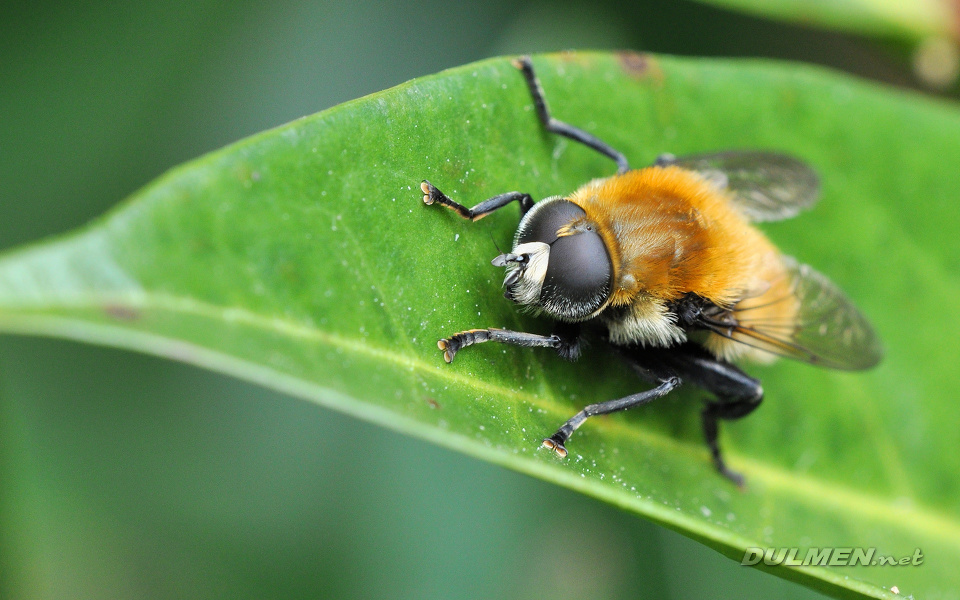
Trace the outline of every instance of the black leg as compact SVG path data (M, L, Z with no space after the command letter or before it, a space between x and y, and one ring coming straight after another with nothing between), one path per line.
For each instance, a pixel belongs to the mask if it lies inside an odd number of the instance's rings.
M718 419L733 420L742 418L757 408L762 400L762 389L758 386L752 391L744 390L748 395L738 398L721 398L720 402L708 401L701 413L703 430L712 458L715 468L723 475L740 487L744 485L743 475L728 468L723 458L718 441Z
M495 196L478 204L472 208L468 208L452 200L428 181L424 180L421 184L421 188L424 194L423 200L425 204L430 205L437 203L457 212L461 217L475 221L515 201L520 203L522 217L533 206L534 202L529 194L518 192L509 192Z
M625 155L610 146L598 138L587 132L552 117L549 112L541 85L535 73L529 56L522 56L513 63L522 71L531 93L538 116L546 129L551 132L579 142L613 159L618 164L618 175L629 171L629 165Z
M438 341L438 347L444 351L444 358L447 363L452 362L457 352L463 348L480 343L491 341L524 347L540 347L553 348L563 357L572 360L579 356L580 344L579 329L573 330L567 329L548 336L507 330L495 328L487 329L473 329L457 333L449 337Z
M650 390L621 398L587 406L563 424L554 435L543 440L543 446L552 449L561 457L565 457L567 453L564 443L568 440L575 430L581 426L589 417L598 415L607 414L643 405L655 399L663 396L679 385L681 381L678 377L674 376L661 381L658 386Z
M716 470L739 486L743 485L743 476L727 467L718 440L718 420L735 420L747 415L759 406L763 398L763 391L759 381L746 375L743 371L729 363L715 358L700 347L693 344L687 344L667 350L654 350L630 349L630 357L642 364L655 364L676 370L687 381L705 389L715 395L717 400L707 402L701 414L703 430Z

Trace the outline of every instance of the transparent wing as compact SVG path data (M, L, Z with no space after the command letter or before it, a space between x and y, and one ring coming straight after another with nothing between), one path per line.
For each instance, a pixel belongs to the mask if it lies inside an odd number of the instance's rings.
M707 328L720 335L758 349L813 364L842 370L860 370L870 368L879 362L883 354L882 346L871 325L841 290L826 277L807 265L800 264L791 258L785 258L790 280L789 293L770 302L791 302L797 307L795 317L788 319L774 319L760 316L760 304L726 311L722 318L708 318Z
M657 166L674 165L698 172L730 193L733 202L749 220L756 222L775 221L790 218L814 204L819 196L819 178L810 166L788 155L758 151L726 151L717 153L692 155L679 157L664 155L657 160Z

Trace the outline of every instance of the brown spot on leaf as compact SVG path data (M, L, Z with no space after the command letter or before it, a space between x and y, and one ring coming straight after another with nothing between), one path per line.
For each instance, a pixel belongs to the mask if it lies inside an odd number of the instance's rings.
M652 80L657 86L663 83L664 75L655 57L646 53L639 53L631 51L623 51L617 55L622 68L627 75L636 80Z
M140 319L141 315L140 311L130 307L116 304L103 305L103 310L106 315L112 318L123 321L132 321Z
M630 75L636 78L641 78L647 75L654 61L654 59L648 54L631 51L622 51L617 54L619 60L624 70Z

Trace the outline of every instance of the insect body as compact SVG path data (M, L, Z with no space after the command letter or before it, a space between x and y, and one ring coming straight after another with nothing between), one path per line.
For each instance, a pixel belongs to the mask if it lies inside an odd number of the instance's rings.
M866 369L876 364L882 355L879 342L868 322L834 284L811 268L783 255L751 222L787 219L815 202L819 186L817 176L804 163L784 155L746 150L685 157L663 155L650 167L630 171L626 157L595 137L550 116L529 57L516 61L530 88L539 117L547 129L588 145L618 161L618 174L589 182L568 196L549 197L535 204L528 194L514 192L498 195L470 209L456 203L426 180L421 184L426 204L441 204L474 221L516 200L523 214L510 252L495 257L493 265L506 268L505 297L556 320L554 333L548 336L497 329L475 329L459 333L438 342L447 363L464 347L488 341L532 347L550 347L569 360L579 357L581 324L594 324L642 378L655 385L651 390L586 406L542 443L562 457L569 437L588 417L643 405L688 381L713 393L702 412L703 429L717 470L740 485L743 477L727 468L717 441L719 419L740 419L760 405L763 395L760 384L731 363L741 358L768 363L778 355L837 369Z

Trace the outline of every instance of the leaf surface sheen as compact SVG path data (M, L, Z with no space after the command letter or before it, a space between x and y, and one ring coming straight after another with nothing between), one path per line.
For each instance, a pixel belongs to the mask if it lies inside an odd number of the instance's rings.
M957 39L955 9L950 0L914 0L907 2L899 0L698 0L704 3L752 14L762 17L795 22L802 25L832 29L839 31L914 42L933 36L950 39Z

